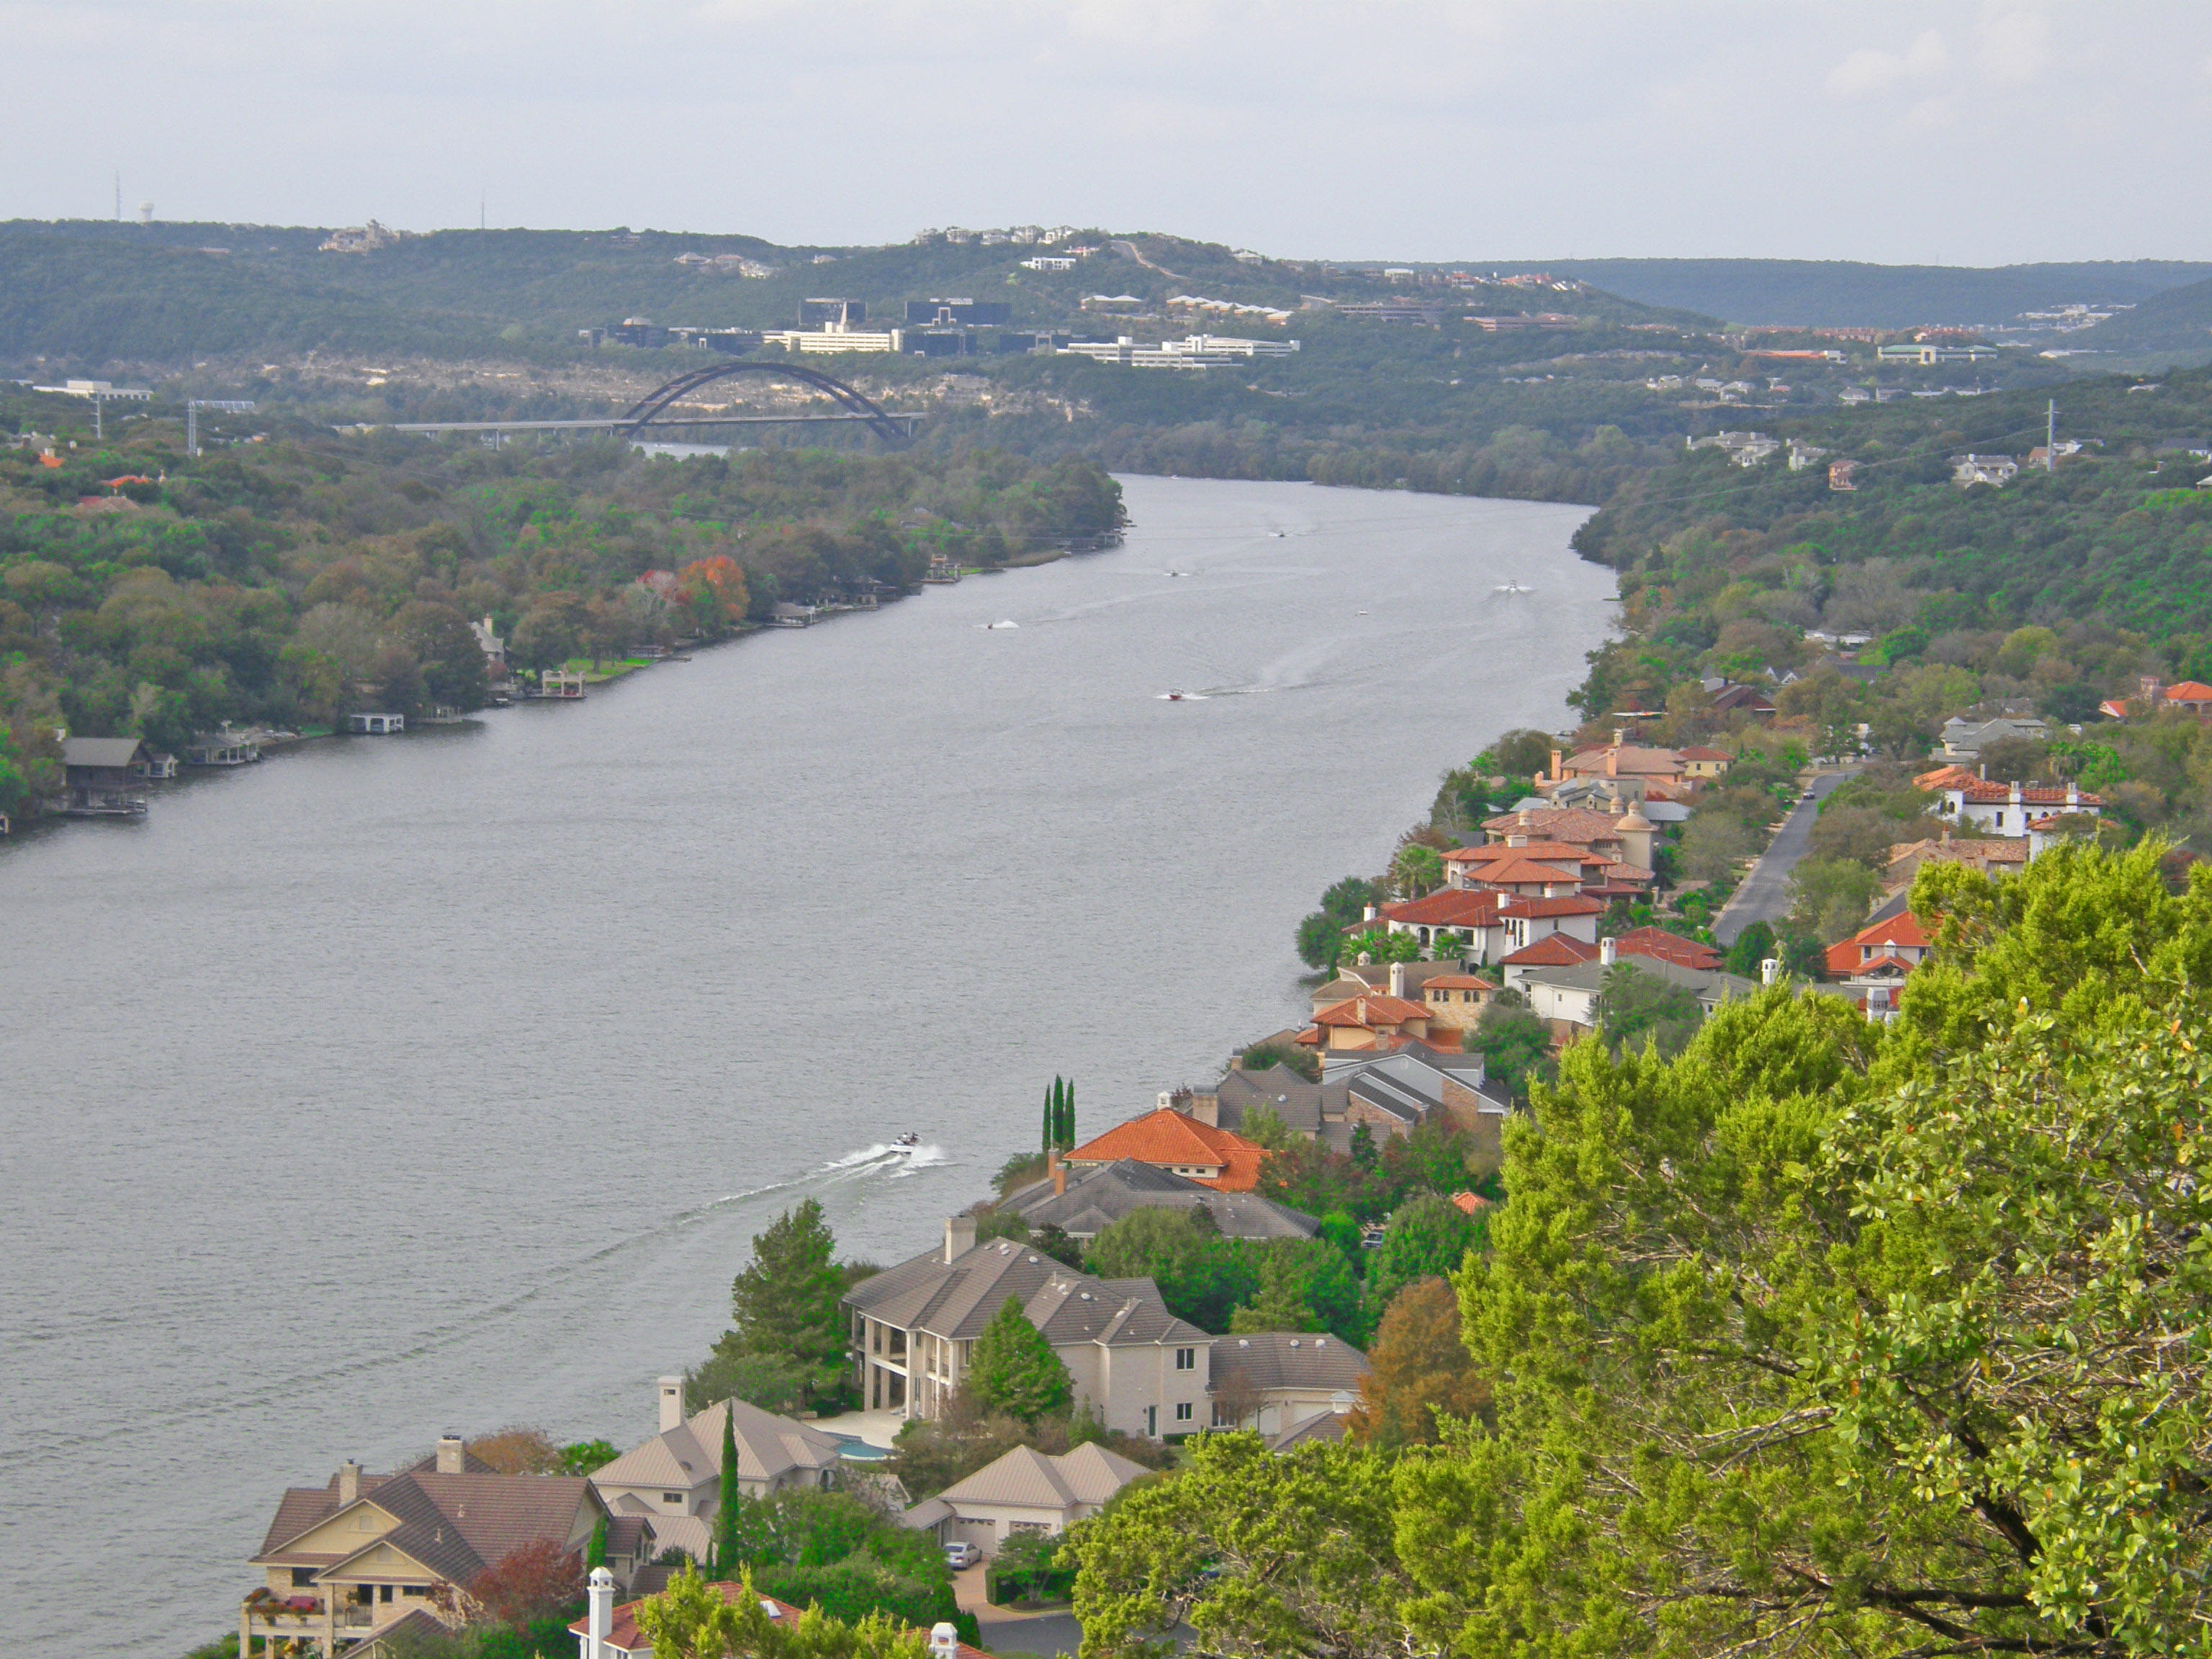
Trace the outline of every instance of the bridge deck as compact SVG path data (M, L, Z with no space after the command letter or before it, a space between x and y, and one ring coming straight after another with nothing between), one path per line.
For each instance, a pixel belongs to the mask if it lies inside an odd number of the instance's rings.
M620 417L586 419L435 422L368 424L356 430L391 430L412 434L614 430L634 427L637 430L758 424L788 424L822 422L872 422L875 417L860 413L841 412L787 416L737 415L684 417L657 416L641 423ZM892 413L888 417L909 426L922 417L919 415Z

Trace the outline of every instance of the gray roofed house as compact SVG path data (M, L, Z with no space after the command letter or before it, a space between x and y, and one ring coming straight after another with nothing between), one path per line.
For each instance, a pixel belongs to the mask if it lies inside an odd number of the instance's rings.
M1264 1435L1277 1436L1314 1416L1348 1411L1356 1400L1359 1382L1370 1370L1365 1353L1327 1334L1273 1332L1218 1338L1215 1352L1212 1419L1216 1427L1254 1427Z
M1020 1214L1033 1230L1054 1224L1071 1237L1088 1240L1125 1216L1142 1208L1205 1208L1224 1237L1240 1238L1308 1238L1318 1232L1317 1220L1248 1192L1221 1192L1156 1165L1125 1159L1066 1174L1061 1192L1051 1178L1016 1192L999 1207Z
M1415 1044L1399 1049L1333 1051L1323 1054L1323 1091L1340 1087L1345 1091L1342 1115L1351 1123L1366 1122L1389 1133L1403 1133L1435 1121L1477 1133L1496 1135L1498 1123L1513 1109L1510 1091L1488 1080L1482 1055L1452 1055Z
M1989 744L2012 738L2042 743L2049 737L2046 723L2035 716L2001 716L1978 723L1956 715L1946 720L1941 732L1942 757L1951 761L1976 760Z
M696 1560L704 1560L712 1518L720 1507L720 1449L726 1412L731 1416L740 1492L756 1499L790 1487L827 1487L841 1462L844 1442L806 1424L737 1401L715 1403L686 1419L683 1408L684 1378L672 1376L657 1380L661 1432L596 1471L591 1480L611 1516L648 1517L660 1547L681 1547Z
M65 784L63 811L66 817L136 816L147 811L146 797L140 787L151 763L151 754L141 739L135 738L70 738L62 740Z
M1197 1431L1206 1386L1206 1353L1217 1339L1169 1313L1151 1279L1108 1282L1076 1272L1048 1255L1006 1239L975 1243L975 1218L967 1214L947 1219L944 1248L899 1264L854 1286L842 1299L851 1317L855 1375L865 1409L896 1411L906 1417L934 1417L969 1374L975 1341L1010 1298L1044 1335L1067 1367L1079 1395L1110 1428L1153 1437Z
M1598 1023L1597 1005L1607 975L1621 968L1668 981L1692 993L1703 1012L1709 1015L1725 1001L1754 994L1759 988L1749 979L1722 971L1695 969L1659 958L1637 956L1632 962L1615 963L1601 958L1570 966L1508 969L1508 976L1528 998L1532 1011L1549 1021L1584 1030L1595 1030Z
M1149 1472L1142 1466L1092 1443L1056 1456L1024 1446L1018 1447L936 1496L915 1505L902 1516L905 1526L934 1530L939 1543L973 1542L987 1555L994 1554L1011 1535L1026 1533L1054 1537L1075 1521L1096 1513L1122 1488Z
M1233 1069L1225 1073L1213 1091L1215 1126L1241 1133L1249 1112L1262 1105L1273 1111L1292 1132L1310 1138L1319 1133L1323 1118L1323 1085L1309 1080L1280 1064L1259 1070Z
M1308 1417L1273 1437L1268 1443L1268 1449L1278 1455L1284 1455L1306 1444L1342 1442L1346 1438L1348 1427L1348 1413L1332 1410Z
M240 1607L241 1654L252 1635L319 1643L328 1654L338 1642L375 1637L416 1611L463 1617L449 1595L524 1546L547 1541L565 1551L581 1551L605 1507L583 1477L506 1475L470 1468L459 1439L447 1436L431 1462L394 1475L372 1476L349 1462L324 1487L288 1489L252 1563L264 1578Z

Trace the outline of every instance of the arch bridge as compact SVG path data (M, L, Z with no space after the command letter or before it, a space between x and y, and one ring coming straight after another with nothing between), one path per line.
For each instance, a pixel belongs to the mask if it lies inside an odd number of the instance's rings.
M488 434L546 431L607 431L634 439L649 427L665 429L736 425L796 424L824 422L862 422L890 446L902 446L910 441L918 416L890 413L859 391L827 373L800 364L745 358L708 365L679 375L648 393L622 415L598 419L480 421L395 423L386 429L420 434L471 432ZM719 380L749 374L800 382L825 394L839 406L837 412L812 414L672 416L666 412L684 398Z

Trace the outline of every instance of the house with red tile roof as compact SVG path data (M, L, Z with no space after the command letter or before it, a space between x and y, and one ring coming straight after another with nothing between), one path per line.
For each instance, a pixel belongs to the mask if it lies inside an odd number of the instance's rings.
M1246 1192L1255 1188L1264 1149L1231 1131L1208 1125L1188 1115L1164 1107L1121 1124L1068 1152L1064 1161L1072 1171L1106 1165L1127 1159L1169 1170L1221 1192ZM1421 1006L1382 995L1357 1001L1409 1011L1426 1021Z
M1438 1036L1461 1035L1477 1027L1482 1012L1494 1000L1498 987L1493 981L1477 975L1460 973L1428 977L1420 987L1421 1000L1429 1014L1429 1031Z
M1734 757L1727 752L1708 747L1691 746L1678 750L1685 777L1694 779L1711 779L1724 776Z
M1386 995L1370 994L1352 999L1315 1013L1312 1025L1297 1038L1302 1044L1334 1050L1360 1050L1386 1046L1398 1041L1425 1040L1430 1036L1430 1012L1425 1003Z
M1723 954L1715 947L1646 926L1614 936L1611 940L1617 958L1644 957L1704 973L1716 973L1723 968ZM1602 944L1555 932L1506 957L1502 964L1507 986L1518 990L1531 970L1570 968L1601 959Z
M579 1641L579 1659L650 1659L654 1644L639 1627L636 1616L646 1597L615 1605L612 1579L602 1583L595 1571L586 1594L590 1612L568 1627ZM928 1634L927 1659L991 1659L987 1652L960 1642L951 1624L939 1624ZM797 1628L808 1615L786 1601L754 1593L764 1616L787 1627ZM744 1584L720 1580L708 1586L731 1605L739 1605L748 1593Z
M2212 709L2212 686L2191 680L2165 686L2160 696L2163 708L2201 715Z
M1933 947L1924 928L1908 909L1870 925L1850 938L1827 948L1825 966L1829 979L1838 982L1838 990L1872 1016L1894 1009L1899 989L1910 973L1927 957Z
M1569 844L1618 857L1621 849L1615 815L1579 807L1528 807L1485 820L1483 829L1492 843L1512 843L1516 838L1555 844Z
M2030 834L2031 820L2060 814L2073 815L2101 808L2106 804L2101 797L2081 790L2071 781L2064 787L1989 781L1978 778L1949 781L1942 787L1941 814L1963 829L1968 825L2002 836L2025 837Z

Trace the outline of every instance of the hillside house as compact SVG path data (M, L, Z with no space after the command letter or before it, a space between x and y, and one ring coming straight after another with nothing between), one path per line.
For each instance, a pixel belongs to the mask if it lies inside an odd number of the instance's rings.
M1169 1313L1151 1279L1106 1281L1085 1275L1012 1240L975 1243L976 1218L969 1214L947 1219L944 1248L899 1264L854 1286L842 1299L851 1322L855 1378L866 1410L894 1411L907 1418L938 1416L968 1373L975 1340L1011 1297L1044 1335L1069 1370L1076 1391L1109 1428L1156 1439L1201 1427L1213 1337Z
M1115 1222L1141 1208L1205 1209L1220 1236L1234 1238L1309 1238L1319 1231L1316 1218L1273 1203L1252 1192L1224 1192L1155 1165L1127 1159L1073 1172L1054 1159L1048 1178L1012 1194L997 1207L1020 1215L1034 1232L1052 1224L1073 1238L1087 1242Z
M1235 1133L1170 1108L1162 1108L1116 1126L1067 1153L1065 1161L1071 1174L1127 1159L1148 1164L1223 1192L1248 1192L1255 1185L1262 1148Z
M1528 1000L1532 1011L1552 1024L1555 1037L1563 1041L1598 1028L1600 1001L1607 975L1621 965L1688 989L1705 1014L1711 1014L1723 1002L1753 993L1758 988L1752 981L1723 971L1691 968L1660 957L1633 957L1623 962L1614 940L1601 940L1599 959L1568 966L1528 966L1509 970L1509 977Z
M1279 1436L1316 1417L1347 1413L1355 1403L1361 1382L1370 1370L1365 1355L1337 1337L1308 1333L1268 1332L1218 1338L1215 1356L1216 1376L1212 1401L1212 1427L1251 1429L1268 1437Z
M682 1548L696 1560L705 1560L713 1518L720 1508L720 1449L726 1415L738 1455L738 1480L742 1494L759 1499L785 1489L828 1488L841 1464L842 1442L805 1424L738 1401L719 1402L686 1418L683 1376L659 1377L655 1386L660 1429L657 1435L594 1473L591 1480L611 1516L647 1518L661 1547Z
M434 1457L404 1473L375 1476L349 1461L323 1486L286 1490L252 1563L264 1578L240 1608L240 1659L252 1659L256 1640L270 1659L287 1643L313 1647L331 1659L341 1644L377 1638L410 1615L457 1627L465 1618L455 1594L520 1548L544 1542L580 1554L606 1509L586 1478L496 1474L467 1455L457 1436L441 1438Z
M941 1546L963 1542L975 1545L986 1557L994 1557L1009 1540L1023 1534L1058 1537L1077 1521L1096 1514L1125 1486L1149 1472L1145 1467L1091 1443L1054 1456L1026 1446L1017 1447L980 1470L908 1510L901 1519L905 1527L932 1531Z

